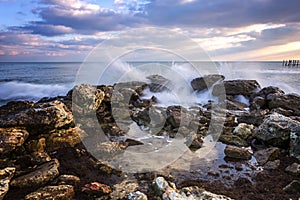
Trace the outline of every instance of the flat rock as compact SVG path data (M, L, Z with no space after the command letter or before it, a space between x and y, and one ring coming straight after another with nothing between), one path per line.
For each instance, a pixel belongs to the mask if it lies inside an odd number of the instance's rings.
M50 161L39 166L33 171L31 172L13 179L10 184L12 187L21 188L27 188L31 187L33 188L42 186L50 181L54 180L59 174L58 167L59 169L59 163L57 159L54 159Z
M233 145L235 146L242 147L246 147L250 145L243 139L238 136L234 135L228 135L222 134L221 136L220 134L219 141L225 144Z
M263 165L269 161L273 161L279 157L280 153L280 149L275 147L270 147L270 148L259 150L254 153L254 157L255 157L258 163L258 164Z
M209 74L211 75L206 75L202 77L196 78L191 81L191 85L193 89L193 90L200 91L204 90L209 88L216 83L224 80L226 78L222 75L214 74Z
M287 167L286 167L285 171L290 174L292 175L299 176L300 174L300 164L296 163L294 163L292 164Z
M230 146L226 146L225 150L224 151L225 155L230 158L245 160L250 160L252 156L250 152L246 149L237 147Z
M0 170L0 200L2 200L8 191L9 190L9 186L11 179L13 176L15 172L15 168L7 167L9 168L7 168Z
M75 193L74 191L74 187L70 185L61 185L57 186L48 186L40 189L36 191L25 196L25 199L28 200L72 200Z
M21 128L0 128L0 157L2 157L8 154L12 151L18 147L22 146L25 141L29 135L29 134L25 129Z
M261 88L260 87L260 86L256 80L230 80L228 81L224 81L223 83L217 84L214 87L212 93L214 96L218 96L222 94L223 90L222 88L224 87L225 89L226 95L240 95L249 96L254 93Z
M287 110L291 110L295 112L296 115L299 115L300 113L300 96L297 94L288 94L284 95L274 95L270 97L269 98L269 107L270 109L277 108L283 108Z

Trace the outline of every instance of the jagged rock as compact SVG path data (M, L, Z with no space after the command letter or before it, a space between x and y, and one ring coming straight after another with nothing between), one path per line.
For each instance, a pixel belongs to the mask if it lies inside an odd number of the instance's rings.
M58 100L44 103L38 103L34 105L27 103L23 103L23 105L17 101L15 106L13 102L0 108L0 127L26 127L30 134L39 133L71 125L73 122L73 115L68 109L65 104Z
M246 149L237 147L230 146L226 146L225 150L224 151L225 155L230 158L245 160L250 160L252 156L250 152Z
M144 193L143 193L139 191L134 192L130 193L129 193L127 197L128 200L148 200L147 194L146 196Z
M76 176L72 175L60 175L57 179L57 184L62 185L75 185L79 183L80 183L80 178Z
M173 187L171 187L167 181L162 177L157 177L154 181L154 186L157 193L157 195L161 196L163 200L168 200L183 199L183 196L180 194L178 192L175 186L175 184L172 184Z
M268 170L272 170L277 169L280 165L280 160L276 160L272 161L268 161L268 162L264 164L263 168Z
M300 194L300 182L297 180L293 180L292 182L282 189L287 193L294 194Z
M222 87L226 88L225 89L226 95L242 95L249 96L254 93L259 89L260 89L260 86L256 80L232 80L228 81L224 81L223 83L216 84L213 89L212 93L214 96L218 96L222 94Z
M58 167L59 169L59 163L57 159L54 159L50 161L41 165L34 169L35 170L24 175L22 175L13 179L10 184L12 187L21 188L27 188L32 187L30 188L40 187L49 182L50 181L54 180L59 174Z
M206 75L202 77L196 78L191 81L191 85L194 90L201 91L209 88L216 83L224 80L226 78L222 75L214 74L209 74L211 75Z
M271 148L259 150L254 153L254 157L255 157L258 163L258 164L263 165L269 161L273 161L279 157L280 153L280 149L275 147L269 147Z
M259 112L257 112L243 113L242 115L238 116L237 115L237 119L238 123L241 123L252 124L256 126L258 126L262 124L266 114L268 113L268 110L263 110Z
M245 123L239 123L237 127L235 127L234 131L233 129L233 134L236 135L245 140L247 140L248 137L252 135L254 130L254 126L253 125L249 125Z
M300 133L300 122L296 121L284 116L277 113L273 113L265 117L265 118L262 124L255 130L254 135L255 137L261 141L265 142L267 144L278 147L284 147L288 146L290 138L290 134L294 132L295 133Z
M207 199L212 200L230 200L232 199L223 195L219 195L206 191L203 189L196 186L192 186L194 187L185 187L180 190L183 197L185 197L182 199L195 200L209 200Z
M286 167L285 171L290 174L292 175L299 176L300 174L300 164L296 163L294 163L292 164L287 167Z
M254 98L250 105L250 109L253 110L259 110L263 108L264 108L264 107L266 104L266 99L260 96L258 96Z
M300 161L300 132L291 132L290 137L289 150L289 154L291 157L295 157L296 158Z
M36 152L44 152L46 145L46 139L44 137L40 137L42 138L39 138L35 140L31 140L25 143L25 147L28 153L29 152L31 153Z
M228 135L222 134L221 136L220 134L219 141L225 144L228 144L240 147L246 147L250 145L243 139L235 135Z
M85 185L86 186L82 187L82 192L84 192L88 194L90 196L98 197L100 196L107 195L112 192L111 187L107 185L97 182L93 182L89 184L85 184Z
M270 97L268 97L270 102L269 103L269 107L270 109L277 108L283 108L287 110L290 110L294 111L295 115L300 115L300 96L297 94L288 94L286 95L274 95Z
M98 159L103 160L111 160L120 155L125 152L124 151L126 147L125 145L118 142L99 142L92 148L90 145L89 148L91 151L92 155ZM88 145L87 143L84 144Z
M7 167L7 168L0 170L0 200L2 200L8 191L9 190L9 186L11 179L14 175L15 171L15 168Z
M172 90L173 86L170 80L160 75L151 75L145 78L149 79L152 82L149 84L148 85L151 92L160 92L165 91Z
M115 183L112 193L110 195L111 199L124 199L128 196L136 191L139 186L136 180L125 180L120 183L116 184Z
M232 100L228 100L226 99L225 101L226 105L226 109L236 111L244 111L248 106L246 104L236 101Z
M46 148L48 152L51 152L61 148L69 147L73 147L77 144L81 142L80 132L83 131L78 128L68 128L70 129L55 130L50 133L46 140Z
M25 196L25 200L72 200L75 193L74 191L74 187L70 185L60 185L58 186L48 186L40 189L36 191Z
M11 152L18 147L22 146L25 141L29 135L29 134L25 129L21 128L0 128L0 157L6 156L7 155Z

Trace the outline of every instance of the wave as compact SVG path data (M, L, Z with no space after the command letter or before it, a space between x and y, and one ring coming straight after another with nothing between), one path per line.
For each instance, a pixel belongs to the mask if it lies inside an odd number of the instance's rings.
M36 101L44 97L52 97L64 95L71 89L73 85L69 84L62 85L56 84L38 84L19 82L13 81L8 82L0 83L0 101L7 102L7 101L18 100L25 100Z

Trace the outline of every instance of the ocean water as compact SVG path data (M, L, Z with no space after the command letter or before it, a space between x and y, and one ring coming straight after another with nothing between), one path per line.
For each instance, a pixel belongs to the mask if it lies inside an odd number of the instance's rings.
M82 75L80 70L82 63L76 63L68 62L60 63L56 62L38 63L23 62L7 63L0 63L0 106L12 100L27 100L36 101L44 97L53 97L66 94L78 81L78 77ZM117 63L108 67L99 79L99 84L112 84L117 81L119 82L132 80L147 81L146 76L157 73L162 75L172 80L175 86L173 93L156 93L156 95L163 105L177 104L181 102L204 103L211 97L209 93L197 94L191 92L189 84L192 79L213 72L210 69L212 63L196 62L191 65L187 63L177 62L136 62L132 63ZM262 87L271 86L276 86L288 93L296 93L300 94L300 67L284 67L281 62L217 62L213 64L215 69L219 74L223 74L227 80L236 79L254 79L258 81ZM145 97L153 95L152 93L145 91ZM95 70L95 63L90 63L91 69ZM169 70L163 71L164 65ZM86 82L90 81L87 75ZM200 73L195 73L195 68ZM93 70L88 73L93 74ZM183 85L187 85L186 90ZM84 65L89 67L89 64Z

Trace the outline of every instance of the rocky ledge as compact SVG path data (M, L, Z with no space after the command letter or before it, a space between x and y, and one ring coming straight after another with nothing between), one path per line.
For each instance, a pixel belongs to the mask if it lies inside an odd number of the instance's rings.
M200 94L204 90L210 90L213 95L219 98L218 102L209 101L206 105L196 105L187 108L180 105L172 105L165 107L158 105L159 100L155 95L151 98L144 98L143 93L147 88L154 92L171 91L172 85L170 81L159 75L147 77L152 83L134 82L94 86L84 84L76 86L65 96L53 98L44 98L37 102L21 101L8 103L0 108L0 199L58 199L62 200L75 199L130 199L135 200L158 199L298 199L300 180L299 171L300 161L300 96L296 94L286 94L278 88L272 86L263 88L254 80L225 80L225 77L218 75L210 75L194 79L191 83L191 88ZM133 173L111 165L110 161L123 155L126 150L145 145L147 141L136 137L134 126L154 137L167 139L158 144L162 145L173 139L183 140L187 150L176 160L168 165L153 171L138 171ZM195 156L205 147L208 138L214 140L219 161L208 162L207 159ZM213 135L219 131L220 135Z

